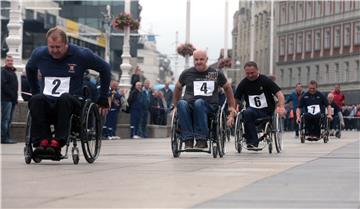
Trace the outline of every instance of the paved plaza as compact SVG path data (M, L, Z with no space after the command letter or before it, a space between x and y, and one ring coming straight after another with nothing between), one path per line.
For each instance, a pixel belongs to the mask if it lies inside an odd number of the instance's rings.
M343 137L339 139L331 137L329 143L325 144L321 141L301 144L299 139L295 139L292 132L284 134L284 151L279 154L275 153L269 154L266 149L261 152L254 152L244 151L240 154L235 151L233 138L227 145L227 152L224 158L215 158L206 153L182 153L180 158L173 158L170 150L170 138L103 141L101 155L94 164L88 164L80 153L80 164L74 165L71 158L59 162L49 161L43 161L39 164L25 164L23 156L23 143L11 145L2 145L1 149L2 177L1 202L2 208L342 208L359 208L359 132L343 132Z

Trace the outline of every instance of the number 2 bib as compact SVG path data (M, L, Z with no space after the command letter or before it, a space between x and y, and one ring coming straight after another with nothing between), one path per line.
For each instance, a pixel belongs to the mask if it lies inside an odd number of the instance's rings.
M44 82L44 87L43 94L55 97L60 97L63 93L67 93L69 92L70 82L70 77L45 77Z
M259 95L249 95L249 106L255 108L260 109L268 107L267 101L264 93L263 93Z
M307 109L308 113L313 114L311 115L315 115L319 113L320 113L320 105L309 105L311 106L307 106Z
M212 96L214 89L214 81L194 81L193 85L194 87L194 96Z

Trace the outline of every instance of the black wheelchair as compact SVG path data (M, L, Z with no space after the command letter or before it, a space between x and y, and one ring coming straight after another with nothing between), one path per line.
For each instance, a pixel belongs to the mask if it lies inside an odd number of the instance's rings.
M277 153L280 153L283 149L282 132L283 134L283 119L276 113L272 116L264 117L256 119L255 123L258 135L259 140L259 144L256 150L257 151L263 150L268 145L268 150L271 155L273 148L274 143ZM243 116L243 111L238 112L235 123L235 148L238 153L241 153L242 149L248 149L246 140L245 135L245 130Z
M208 117L209 137L207 141L209 147L205 149L195 149L197 148L185 149L183 147L184 141L180 139L181 128L179 124L176 110L174 110L172 115L171 132L171 147L174 159L180 157L181 152L205 152L213 155L213 158L217 158L217 156L222 157L225 155L225 142L226 136L221 124L224 122L226 123L226 118L225 111L222 111L220 107L215 113L209 113Z
M330 122L326 115L322 113L321 112L320 121L320 137L318 138L307 138L308 135L306 131L306 125L305 121L304 114L301 115L299 126L300 138L301 143L305 143L306 140L311 141L318 141L323 138L323 142L326 143L328 142L329 138L329 126Z
M39 163L43 160L51 160L58 161L68 158L68 153L69 147L72 142L73 146L71 152L74 165L79 163L79 150L77 146L77 142L80 141L81 143L83 153L85 158L88 163L92 163L96 160L99 155L101 147L101 135L102 127L101 118L98 111L96 104L89 99L85 99L81 97L78 98L81 103L81 110L80 115L72 114L69 121L70 125L68 137L65 146L65 150L61 155L57 157L51 156L35 156L33 153L33 146L30 127L32 123L32 119L28 111L27 117L26 134L24 151L25 163L30 164L32 159L35 163ZM52 131L54 127L51 125Z
M228 106L227 103L227 99L224 100L226 101L222 104L221 109L220 116L221 114L220 121L220 128L222 131L223 132L221 136L224 136L225 138L225 140L230 141L231 132L231 128L227 125L227 110Z

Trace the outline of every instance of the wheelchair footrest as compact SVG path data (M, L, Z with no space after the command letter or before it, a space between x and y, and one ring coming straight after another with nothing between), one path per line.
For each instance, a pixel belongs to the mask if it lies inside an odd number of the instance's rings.
M38 155L34 155L33 158L43 159L57 161L61 161L59 160L64 159L64 156L62 155L58 155L54 154L56 155L46 154L36 154Z

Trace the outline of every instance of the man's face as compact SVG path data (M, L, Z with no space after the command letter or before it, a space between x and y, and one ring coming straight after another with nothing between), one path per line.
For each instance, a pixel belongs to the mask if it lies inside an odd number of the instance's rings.
M208 59L206 53L199 51L201 52L194 53L193 57L194 61L194 65L196 70L200 72L203 72L207 70L207 63Z
M13 66L13 58L9 57L6 57L5 62L5 66L8 67L12 68Z
M297 93L301 93L302 91L302 85L297 85L296 87L296 91Z
M144 86L147 90L150 86L150 81L145 81L144 84Z
M49 37L47 41L48 49L50 55L55 59L60 59L64 57L67 52L68 48L68 46L64 41L59 38L55 38Z
M335 90L336 92L340 92L340 85L335 85Z
M258 69L253 66L246 66L245 69L246 78L251 81L253 81L257 79L259 75L259 73Z
M317 90L317 88L315 84L309 84L308 87L308 91L310 94L314 94Z

